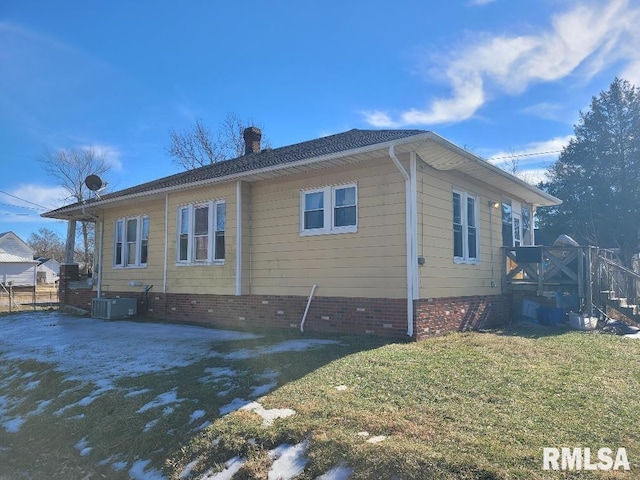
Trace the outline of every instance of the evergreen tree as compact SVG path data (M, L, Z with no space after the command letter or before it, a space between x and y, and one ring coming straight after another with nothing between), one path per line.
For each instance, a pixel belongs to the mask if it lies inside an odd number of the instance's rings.
M573 236L580 242L602 247L619 248L622 258L626 265L631 265L631 257L640 251L640 91L627 81L616 78L607 90L592 98L590 109L587 113L580 112L579 120L574 129L574 137L563 150L558 160L549 170L549 181L541 185L543 189L563 200L563 205L540 212L540 227L552 234L566 233Z

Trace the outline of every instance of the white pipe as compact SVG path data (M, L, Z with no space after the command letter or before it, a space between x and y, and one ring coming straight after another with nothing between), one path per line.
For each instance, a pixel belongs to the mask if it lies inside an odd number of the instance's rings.
M242 181L238 180L236 183L236 268L235 291L235 295L238 296L242 295Z
M406 233L406 256L407 290L407 336L413 336L414 332L414 324L413 320L414 310L413 306L414 294L414 271L417 261L413 256L415 240L413 236L413 210L411 178L395 154L394 144L389 147L389 156L400 172L405 180L405 187L406 211L405 215Z
M301 333L304 333L304 323L305 323L309 308L315 291L317 287L317 284L313 284L303 316L300 326L300 329Z
M417 156L415 152L411 152L410 157L410 191L411 230L411 241L412 247L411 264L413 287L413 299L417 300L419 296L418 267L418 250L417 239L418 235L417 216Z
M98 274L97 283L97 299L101 298L102 290L103 261L104 241L104 220L100 220L99 224L100 232L99 240L100 244L100 248L98 254L98 269L97 276ZM95 267L94 269L94 276L95 274Z
M167 290L168 258L168 226L169 204L169 193L165 193L165 217L164 248L164 254L163 277L163 294L166 294Z

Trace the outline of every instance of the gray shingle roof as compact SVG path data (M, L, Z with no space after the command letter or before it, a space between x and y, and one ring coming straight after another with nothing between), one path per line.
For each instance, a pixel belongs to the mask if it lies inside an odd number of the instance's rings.
M326 155L336 154L417 135L425 133L425 130L364 130L355 129L345 132L299 143L274 149L266 149L258 153L254 153L176 174L101 196L101 200L105 200L164 189L243 173L270 167L281 166ZM74 206L69 205L46 213L45 216L54 216L55 212Z

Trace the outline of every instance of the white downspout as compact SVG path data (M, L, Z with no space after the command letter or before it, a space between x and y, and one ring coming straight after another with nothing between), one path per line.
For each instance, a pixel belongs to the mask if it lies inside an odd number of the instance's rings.
M163 294L166 294L167 290L168 251L168 229L169 201L169 193L166 193L165 198L165 217L164 248L164 254L163 277Z
M418 249L417 240L418 236L417 215L417 157L415 152L411 152L410 157L410 186L411 226L411 240L412 248L411 263L413 292L413 300L417 300L419 297L419 270L417 265L418 257Z
M235 295L238 296L242 295L242 181L238 180L236 184L236 267L235 290Z
M406 243L407 297L407 336L413 336L414 332L414 324L413 320L414 310L413 306L414 294L414 272L417 262L413 255L415 242L412 234L413 230L413 218L414 216L412 202L412 194L411 177L402 165L395 154L394 144L389 147L389 155L391 159L404 178L405 182L406 212L405 216L406 224Z
M98 274L97 283L97 298L100 299L102 294L103 257L104 247L104 220L100 220L99 225L100 233L99 237L100 247L98 255L98 269L97 276ZM95 274L95 268L94 271Z
M317 284L313 284L303 316L300 326L300 332L304 334L304 325L312 299L314 295L314 293L317 287Z

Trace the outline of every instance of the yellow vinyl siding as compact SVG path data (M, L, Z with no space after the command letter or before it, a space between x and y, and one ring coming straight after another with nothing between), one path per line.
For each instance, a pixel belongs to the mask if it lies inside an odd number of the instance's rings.
M252 203L251 292L255 294L292 295L308 295L313 284L318 284L317 295L332 296L402 298L406 293L406 279L404 213L404 182L389 158L382 158L353 166L333 167L307 174L254 184L252 188ZM300 191L342 184L357 184L358 208L358 232L304 236L300 236ZM325 209L330 205L325 201Z
M423 164L419 170L417 183L418 197L418 253L425 258L425 264L419 268L420 298L438 298L463 296L500 294L501 271L500 260L501 230L501 214L499 209L492 209L492 234L490 233L489 216L489 200L499 200L502 193L488 185L482 184L457 173L438 171ZM454 263L453 256L452 195L454 189L464 191L476 197L479 211L478 225L479 245L479 261L478 265Z
M235 294L236 210L236 182L230 182L225 184L196 188L169 194L168 224L167 281L167 293L212 294L231 295ZM202 203L212 200L226 200L225 255L224 264L178 264L176 251L177 245L177 222L178 208L185 205Z
M104 241L102 266L102 289L106 292L110 291L140 293L143 285L153 285L152 291L162 291L163 281L164 235L164 198L149 200L139 200L134 204L123 206L116 209L107 210L104 215ZM140 267L114 267L115 226L117 219L145 215L149 217L149 232L147 265ZM130 286L129 282L137 282L136 286Z

